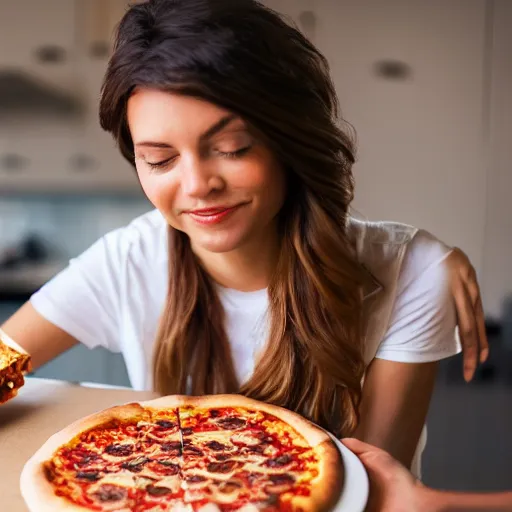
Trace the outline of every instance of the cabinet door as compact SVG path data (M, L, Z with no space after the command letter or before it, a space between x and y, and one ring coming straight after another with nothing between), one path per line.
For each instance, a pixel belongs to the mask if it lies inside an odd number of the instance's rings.
M398 220L428 229L449 243L460 246L468 252L477 269L481 267L486 203L485 193L486 175L483 148L483 123L485 27L485 0L424 1L420 0L367 0L363 2L352 0L336 2L322 0L317 4L321 14L317 42L330 60L344 115L357 131L360 150L358 163L355 167L356 189L355 207L370 218ZM405 64L405 77L392 78L394 62ZM384 67L384 76L379 74L379 65Z
M120 155L111 136L102 131L99 125L98 113L100 90L109 55L94 53L99 43L109 44L113 31L128 3L123 0L50 0L43 2L36 0L20 0L16 2L0 2L0 67L16 68L30 75L32 79L62 91L68 96L73 96L82 106L82 114L73 118L48 117L40 118L26 115L22 123L16 117L6 122L0 122L0 192L81 192L86 191L139 192L140 188L133 169ZM57 62L43 62L37 57L41 48L61 48L65 59Z
M370 219L397 220L428 229L449 243L462 246L479 270L483 248L486 174L483 157L483 123L485 23L485 0L385 0L317 0L313 1L267 0L267 4L298 19L302 10L313 10L316 16L314 42L329 60L344 116L356 129L359 151L355 167L356 193L355 208Z
M77 32L75 10L75 2L68 0L17 0L0 2L0 68L22 68L26 70L33 70L40 78L53 84L63 86L76 85L71 72L72 64L75 57L75 40Z

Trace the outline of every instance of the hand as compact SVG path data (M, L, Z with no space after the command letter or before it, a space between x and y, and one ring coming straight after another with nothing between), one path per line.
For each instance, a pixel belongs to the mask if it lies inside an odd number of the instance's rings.
M419 481L415 479L409 471L385 451L355 439L345 439L341 441L352 451L357 455L367 470L370 481L370 498L365 512L418 512L426 510L423 495L425 489Z
M489 351L489 347L485 329L485 322L480 291L475 270L467 256L462 250L455 248L448 256L446 260L450 274L450 286L456 309L460 340L463 348L463 371L464 377L467 382L471 381L478 365L486 361Z

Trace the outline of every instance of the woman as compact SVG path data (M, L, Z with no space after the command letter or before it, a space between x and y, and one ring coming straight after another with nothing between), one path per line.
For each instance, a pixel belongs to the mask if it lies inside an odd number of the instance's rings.
M385 449L410 467L422 432L436 373L437 361L458 351L454 338L455 313L449 292L448 249L428 233L398 224L362 223L348 217L353 192L354 147L350 136L338 127L337 100L325 60L304 36L274 13L252 0L152 0L131 7L121 22L102 92L100 112L102 127L114 135L124 156L135 166L144 191L157 210L104 237L39 292L4 327L5 331L31 354L37 367L78 342L123 352L134 388L154 387L163 394L237 392L294 409L340 436L352 434Z

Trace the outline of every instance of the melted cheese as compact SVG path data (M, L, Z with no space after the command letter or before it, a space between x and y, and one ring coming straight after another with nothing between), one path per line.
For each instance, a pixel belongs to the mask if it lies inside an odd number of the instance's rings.
M164 487L171 490L173 493L177 493L181 487L181 481L179 475L174 475L172 476L160 477L160 480L153 485L156 487Z
M243 433L235 433L231 438L232 441L238 443L243 444L249 446L255 446L260 444L261 442L258 438L252 435L248 434L241 432Z
M212 503L209 503L199 508L198 512L221 512L219 507L217 505Z
M201 442L206 442L211 440L215 440L219 442L224 442L224 443L228 442L233 434L233 432L228 430L213 430L215 431L194 432L192 439L196 438Z
M248 503L239 508L238 507L238 512L259 512L260 510L256 505Z
M110 484L117 485L123 487L135 487L135 476L133 473L126 471L121 471L121 472L109 474L104 475L100 480L90 487L90 492L94 492L102 485L106 484Z
M235 473L234 471L227 473L215 473L209 472L205 469L198 468L194 468L190 474L202 476L208 479L213 479L221 481L225 481L231 479ZM205 482L201 482L195 483L183 482L183 488L186 489L197 488L198 484L205 484Z

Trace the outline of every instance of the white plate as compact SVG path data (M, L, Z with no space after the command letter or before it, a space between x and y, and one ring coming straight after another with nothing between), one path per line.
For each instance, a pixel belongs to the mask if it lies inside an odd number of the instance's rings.
M340 499L335 507L333 512L364 512L369 496L369 482L367 474L363 466L358 457L345 447L340 441L330 434L329 434L341 452L344 468L344 485Z

